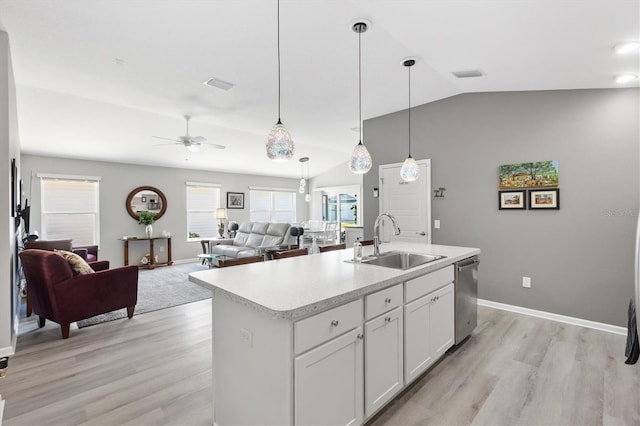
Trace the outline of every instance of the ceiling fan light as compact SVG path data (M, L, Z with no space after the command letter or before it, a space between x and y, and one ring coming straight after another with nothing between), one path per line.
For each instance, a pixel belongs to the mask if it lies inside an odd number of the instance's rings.
M294 145L289 133L283 124L279 120L269 134L266 146L267 155L273 162L285 162L291 159L294 153Z
M190 144L186 146L187 150L191 152L198 152L200 149L200 145Z
M410 156L406 158L401 168L400 174L403 181L410 182L415 181L419 178L420 172L419 167L415 159Z
M353 150L349 164L350 172L357 174L365 174L371 169L372 165L372 158L365 145L361 141Z

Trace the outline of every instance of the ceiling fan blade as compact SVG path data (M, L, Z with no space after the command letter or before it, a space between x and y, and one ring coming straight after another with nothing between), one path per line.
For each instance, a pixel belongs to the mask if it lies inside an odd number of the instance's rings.
M197 143L195 144L206 142L207 139L205 137L201 136L197 136L193 137L190 137L190 141L193 143Z
M181 143L181 141L179 140L169 138L154 136L152 136L153 138L165 140L171 141L179 143Z
M200 145L202 145L217 149L226 149L226 147L225 145L209 143L204 143Z

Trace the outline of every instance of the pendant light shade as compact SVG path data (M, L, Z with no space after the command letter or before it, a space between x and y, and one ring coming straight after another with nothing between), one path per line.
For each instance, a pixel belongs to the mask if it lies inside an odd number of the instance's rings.
M299 159L299 161L301 165L301 178L299 184L299 188L298 190L300 194L304 194L306 191L305 186L306 188L306 182L304 172L304 164L308 162L309 161L309 157L303 157Z
M359 142L353 150L349 163L350 171L356 174L363 174L368 172L372 166L372 158L366 147L362 142L362 106L361 61L361 34L367 31L368 27L366 23L362 22L354 23L352 30L358 34L358 72L359 90L358 94L359 100Z
M282 122L280 116L281 88L280 65L280 2L278 0L277 5L277 52L278 74L278 120L272 129L268 137L266 145L266 150L268 158L275 162L285 162L291 159L294 153L294 144L288 131Z
M408 70L408 74L409 88L408 92L409 96L408 121L408 131L409 151L407 159L404 162L401 168L400 173L401 179L406 182L416 181L419 177L420 171L418 164L411 156L411 78L410 69L415 63L415 59L408 59L403 62L403 64Z

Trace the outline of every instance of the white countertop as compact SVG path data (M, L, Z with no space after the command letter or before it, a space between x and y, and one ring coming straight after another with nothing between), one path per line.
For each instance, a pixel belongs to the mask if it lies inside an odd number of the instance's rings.
M398 243L383 243L380 247L381 252L400 250L414 253L444 255L446 258L406 270L400 270L372 265L344 262L352 258L352 248L348 249L237 266L196 272L189 274L189 280L206 288L212 289L215 293L229 297L238 302L251 307L271 317L293 319L332 307L358 298L364 295L444 267L460 260L480 253L480 249L474 248L396 242ZM374 246L364 246L363 255L372 254Z

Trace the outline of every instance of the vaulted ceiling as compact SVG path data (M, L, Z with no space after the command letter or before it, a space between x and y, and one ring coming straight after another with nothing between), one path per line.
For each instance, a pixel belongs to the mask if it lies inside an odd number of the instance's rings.
M400 62L411 55L419 60L412 70L412 106L468 92L513 91L637 87L638 81L617 85L615 76L627 72L640 74L640 51L624 56L614 54L614 44L640 38L640 2L633 0L519 0L281 0L282 118L297 145L294 159L286 164L274 164L266 158L264 144L277 116L276 0L0 0L0 27L9 33L17 91L20 135L23 153L292 177L300 176L299 157L310 156L310 174L314 176L346 161L358 140L358 36L350 28L357 19L368 19L371 28L362 35L363 118L367 119L407 108L407 72ZM176 137L185 134L184 114L193 115L190 133L227 146L226 150L206 149L191 154L181 146L166 145L151 136ZM213 77L235 84L229 91L208 87L202 82ZM451 72L480 69L484 76L458 80ZM405 141L388 141L404 146Z

